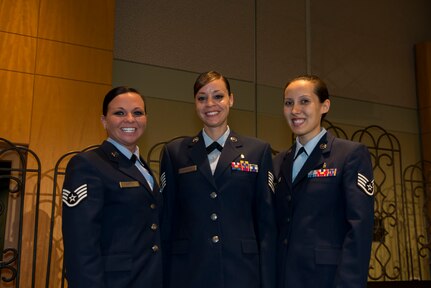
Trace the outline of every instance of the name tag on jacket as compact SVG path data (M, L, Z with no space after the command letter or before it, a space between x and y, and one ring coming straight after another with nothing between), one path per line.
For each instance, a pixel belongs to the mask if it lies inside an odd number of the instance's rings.
M197 166L195 165L191 165L193 166L189 166L181 168L178 169L178 173L181 174L188 173L192 172L197 171Z
M120 187L123 188L128 188L139 187L140 185L138 181L120 181L119 184Z

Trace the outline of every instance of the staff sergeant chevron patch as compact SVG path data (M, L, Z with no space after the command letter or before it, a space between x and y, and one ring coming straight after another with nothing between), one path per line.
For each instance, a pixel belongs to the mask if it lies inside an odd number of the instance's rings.
M357 182L358 187L362 189L365 193L371 196L374 194L374 179L372 180L367 179L365 176L360 173L358 173L358 177Z
M274 176L269 170L268 172L268 184L273 194L274 192L275 194L275 189Z
M66 189L62 189L62 199L63 203L67 205L69 207L73 207L79 204L83 199L87 197L87 184L84 184L79 187L73 191L72 192Z

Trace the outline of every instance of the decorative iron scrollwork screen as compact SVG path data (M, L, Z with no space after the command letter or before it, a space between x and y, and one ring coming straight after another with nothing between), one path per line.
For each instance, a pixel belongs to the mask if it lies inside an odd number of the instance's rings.
M35 287L36 270L38 246L38 233L39 213L41 172L41 165L38 157L33 151L22 145L16 145L5 139L0 138L0 217L1 221L0 238L0 271L1 275L0 280L0 286L6 285L18 288L21 286L30 287ZM28 281L21 285L21 269L24 265L30 269L26 271ZM28 200L33 208L30 212L23 213ZM24 227L26 227L25 231L30 233L24 237Z

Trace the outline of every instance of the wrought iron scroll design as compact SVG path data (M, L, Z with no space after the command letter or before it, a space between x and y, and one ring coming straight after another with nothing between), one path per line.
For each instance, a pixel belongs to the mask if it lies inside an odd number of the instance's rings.
M380 127L373 125L357 131L352 135L351 140L365 144L368 148L372 158L375 181L375 205L374 209L375 227L375 234L369 270L369 279L383 281L392 280L403 280L401 272L406 268L404 248L406 241L406 230L404 226L405 216L405 208L403 204L405 201L400 180L402 175L401 158L401 151L400 144L397 138Z
M20 287L20 272L22 257L22 240L23 236L24 208L25 197L27 189L26 185L28 177L36 177L36 183L34 189L35 196L34 207L34 222L32 258L31 273L31 287L35 287L37 250L38 228L40 196L41 170L41 164L37 155L31 150L24 146L15 144L4 138L0 138L0 160L13 158L18 159L18 163L17 167L5 168L0 168L4 172L0 177L11 182L9 189L9 194L14 194L19 196L18 228L17 243L16 247L8 247L1 251L4 257L0 264L0 271L11 275L1 277L0 284L3 282L8 283L13 282L16 288ZM29 158L35 162L35 168L29 168ZM3 204L2 213L6 213L7 208Z
M430 202L431 188L431 162L427 161L421 161L409 166L404 170L403 177L407 203L410 203L406 206L408 218L408 245L409 257L407 258L409 278L414 280L426 278L429 275L431 267L431 219L430 215L431 206ZM428 271L423 268L428 266ZM416 217L421 215L424 217Z

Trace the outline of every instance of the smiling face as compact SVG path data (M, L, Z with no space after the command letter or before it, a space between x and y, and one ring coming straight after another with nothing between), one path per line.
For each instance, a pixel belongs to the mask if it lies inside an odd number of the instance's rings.
M139 94L131 92L116 95L108 105L107 113L100 118L107 132L108 136L131 151L133 153L136 148L137 142L144 132L146 125L147 119L145 111L145 104L142 98Z
M320 132L321 128L321 116L329 111L330 103L329 99L324 100L322 104L314 91L315 87L313 82L305 80L297 80L292 82L286 87L284 95L284 115L294 134L298 136L301 144L305 144Z
M225 82L221 79L217 79L210 82L199 89L195 96L195 104L197 113L199 117L203 122L205 131L209 136L215 140L225 132L227 128L227 120L230 108L233 104L233 94L229 94Z

